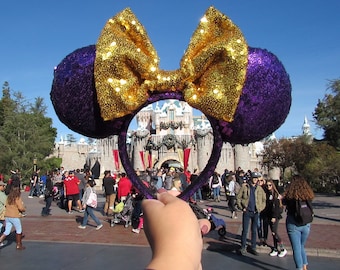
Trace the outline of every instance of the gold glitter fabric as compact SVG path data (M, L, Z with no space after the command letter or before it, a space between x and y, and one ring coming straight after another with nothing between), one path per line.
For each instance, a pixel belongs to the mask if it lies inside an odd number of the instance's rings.
M163 92L176 91L182 91L185 101L202 112L220 120L232 122L244 84L248 62L248 46L239 28L227 17L211 6L201 20L191 39L188 47L180 63L180 69L173 71L167 71L159 69L159 58L143 26L137 19L131 10L127 8L109 20L103 29L96 45L95 69L94 73L97 96L101 111L101 115L104 120L112 120L134 112L144 104L153 91Z

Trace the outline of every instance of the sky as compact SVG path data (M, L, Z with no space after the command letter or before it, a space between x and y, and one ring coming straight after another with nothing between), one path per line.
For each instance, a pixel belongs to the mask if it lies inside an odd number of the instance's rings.
M50 99L50 92L53 79L53 70L65 57L76 49L95 44L107 20L129 6L144 27L160 58L160 68L167 70L179 69L179 63L200 20L209 6L213 6L226 15L240 28L249 46L268 50L276 55L283 64L290 77L292 86L292 106L285 122L275 133L277 138L296 136L301 135L304 118L307 116L313 135L320 140L324 132L313 123L313 113L318 101L326 95L329 81L340 78L340 38L339 29L340 0L287 0L283 1L263 0L227 0L215 1L173 0L169 1L151 0L138 1L88 0L60 0L56 1L42 0L13 0L0 2L1 15L0 20L0 83L8 82L12 91L21 91L29 102L34 102L35 98L42 97L47 105L47 116L53 118L53 127L57 128L58 134L57 139L71 133L77 138L83 137L68 129L57 117Z

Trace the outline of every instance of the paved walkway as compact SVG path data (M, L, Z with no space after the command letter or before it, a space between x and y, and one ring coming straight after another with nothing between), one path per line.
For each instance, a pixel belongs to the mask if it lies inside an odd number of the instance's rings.
M22 196L27 208L27 216L22 219L23 228L25 235L24 242L38 242L81 243L109 245L132 246L139 246L144 247L149 246L143 231L139 234L131 233L131 227L127 228L120 224L110 227L106 217L102 216L100 211L96 212L97 216L102 220L104 225L101 230L96 231L94 222L90 219L90 223L84 231L77 228L82 218L83 214L74 211L73 214L69 214L64 210L58 207L54 201L52 204L51 216L45 217L40 216L41 209L45 205L43 199L38 198L28 199L28 192L23 192ZM314 201L315 215L310 236L307 243L307 251L310 256L316 256L340 258L340 196L328 196L318 195ZM217 231L211 231L208 235L204 237L204 247L208 250L219 250L233 253L239 248L240 242L241 226L242 218L240 214L237 220L230 218L230 214L225 201L219 202L206 201L199 204L203 207L212 207L216 216L225 220L227 228L227 234L223 238L218 236ZM286 244L289 254L291 254L291 249L285 228L284 221L282 219L279 229L281 236ZM270 247L260 247L258 252L265 253L270 253ZM98 210L104 205L104 199L99 192L99 199ZM272 244L272 238L267 241Z

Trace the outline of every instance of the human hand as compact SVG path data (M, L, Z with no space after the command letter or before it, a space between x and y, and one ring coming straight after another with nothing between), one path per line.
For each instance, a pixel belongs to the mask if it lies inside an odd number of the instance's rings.
M201 264L201 255L203 246L202 235L210 232L210 222L206 219L198 220L190 207L188 203L172 195L168 192L158 194L158 200L149 199L143 201L144 227L145 232L153 253L152 259L147 268L148 269L202 269Z

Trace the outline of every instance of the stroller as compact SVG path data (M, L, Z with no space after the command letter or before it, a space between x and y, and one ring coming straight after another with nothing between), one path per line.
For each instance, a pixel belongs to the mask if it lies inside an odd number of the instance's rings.
M126 199L126 200L119 203L114 207L109 207L111 208L113 212L113 216L110 222L110 226L114 228L115 224L119 224L124 221L124 226L125 228L130 227L128 226L132 224L131 218L132 220L133 204L133 195L129 194Z
M63 183L55 183L52 190L53 198L54 201L57 201L61 200L63 193L62 195L62 191Z
M198 204L189 203L190 206L198 219L205 218L209 220L211 225L211 227L210 231L215 230L217 230L219 235L221 236L225 236L226 232L226 224L224 220L219 218L218 218L212 214L213 209L212 208L204 209L197 205Z

